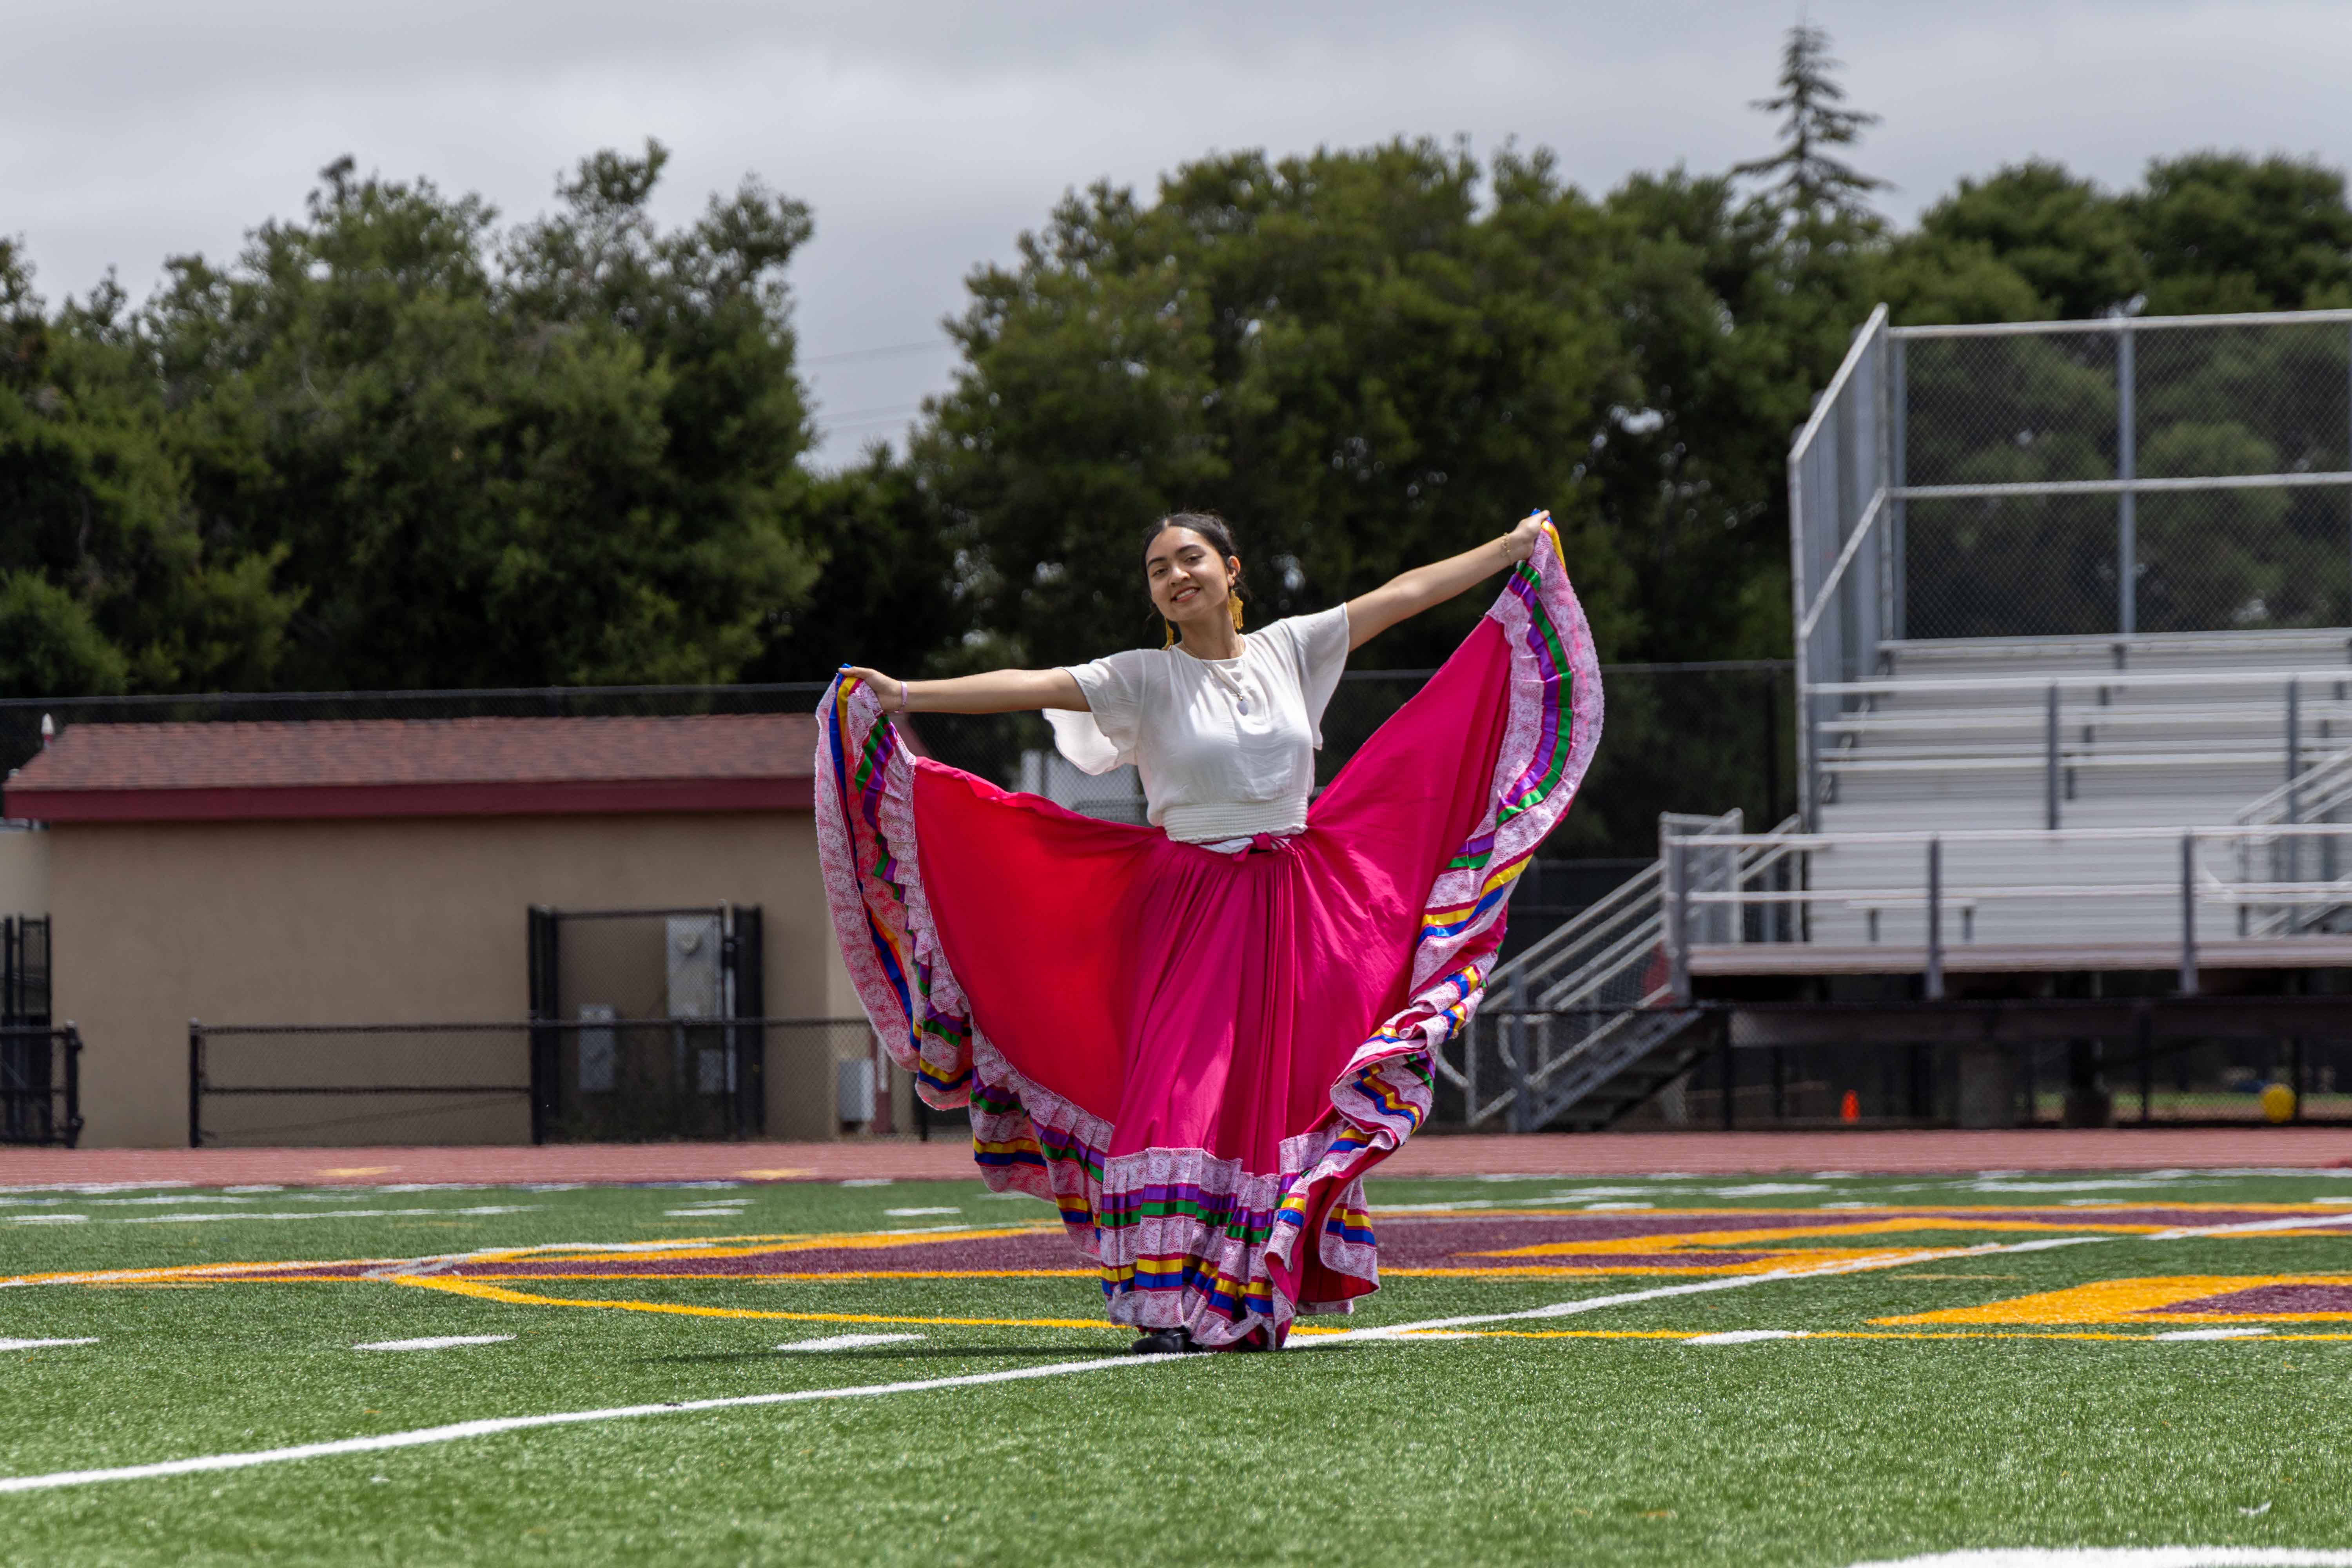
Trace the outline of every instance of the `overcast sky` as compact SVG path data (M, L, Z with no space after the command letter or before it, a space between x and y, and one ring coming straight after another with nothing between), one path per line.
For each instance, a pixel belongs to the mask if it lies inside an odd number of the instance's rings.
M263 218L297 214L319 167L347 152L363 167L484 194L511 218L541 210L557 175L586 151L661 138L677 154L657 205L675 222L750 171L814 206L817 237L793 267L801 343L835 461L903 430L916 403L944 385L953 358L938 333L972 264L1003 257L1065 190L1101 177L1144 186L1179 162L1215 150L1358 145L1402 134L1547 145L1587 188L1677 162L1713 171L1769 146L1769 123L1745 105L1769 90L1792 2L1671 0L1360 0L1317 6L1265 0L758 3L754 0L411 0L401 6L336 0L0 0L0 232L25 239L47 296L83 292L110 267L142 297L171 253L229 254ZM1967 174L2030 155L2054 157L2111 184L2128 184L2149 155L2209 145L2352 158L2352 0L1812 0L1810 16L1833 33L1854 104L1885 116L1856 161L1898 183L1885 206L1905 218Z

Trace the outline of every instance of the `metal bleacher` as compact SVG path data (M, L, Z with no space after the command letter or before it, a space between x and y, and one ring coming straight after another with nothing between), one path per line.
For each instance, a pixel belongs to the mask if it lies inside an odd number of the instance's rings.
M1943 892L1969 908L1970 942L2078 945L2088 930L2104 941L2172 940L2179 929L2178 900L2122 892L2113 898L2001 899L2005 888L2177 885L2180 871L2179 828L2231 828L2256 802L2352 749L2352 630L2315 628L2263 632L1888 642L1881 647L1882 679L1816 686L1818 694L1850 705L1822 722L1816 831L1836 843L1810 856L1810 940L1819 945L1924 944L1925 908L1917 900L1874 900L1871 891L1922 882L1921 847L1887 837L1933 829L1946 839ZM1958 835L2017 830L2031 836L1973 842ZM2084 830L2126 830L2141 837L2090 837Z
M1780 1038L1769 1008L1846 1001L1914 1009L1853 1028L1895 1027L1917 1041L1952 989L2027 1008L2131 994L2145 1062L2157 1033L2238 1026L2205 989L2207 973L2237 973L2232 1006L2352 1037L2352 1000L2331 1002L2352 950L2352 310L1920 328L1892 328L1883 307L1870 318L1792 447L1789 468L1801 810L1767 831L1748 832L1738 816L1662 818L1659 861L1495 972L1482 1015L1439 1064L1468 1125L1606 1126L1715 1050L1729 1083L1732 1047Z

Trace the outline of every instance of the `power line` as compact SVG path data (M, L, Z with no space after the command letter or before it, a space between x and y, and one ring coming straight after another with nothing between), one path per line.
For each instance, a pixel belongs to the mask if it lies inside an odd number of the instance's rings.
M836 353L803 358L798 362L803 364L818 364L896 356L954 346L953 340L941 336L922 342Z
M836 416L817 416L821 422L835 427L852 424L869 423L903 416L919 412L921 407L920 403L902 405L847 411Z

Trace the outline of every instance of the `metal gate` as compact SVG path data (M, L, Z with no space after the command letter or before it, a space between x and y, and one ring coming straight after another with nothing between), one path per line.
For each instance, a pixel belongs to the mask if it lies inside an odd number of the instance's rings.
M75 1145L83 1124L79 1104L79 1058L82 1044L73 1025L62 1028L0 1026L0 1143Z
M764 1002L761 909L721 904L698 908L562 910L535 906L529 913L530 1014L537 1024L531 1040L532 1130L534 1142L745 1137L764 1131Z
M45 916L13 916L0 919L0 1027L46 1028L51 1021L50 982L50 919Z

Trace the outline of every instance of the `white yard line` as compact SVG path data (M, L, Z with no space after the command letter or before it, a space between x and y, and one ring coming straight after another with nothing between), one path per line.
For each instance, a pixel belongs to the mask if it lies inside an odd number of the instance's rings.
M2282 1231L2352 1224L2352 1215L2331 1215L2171 1229L2137 1236L2105 1234L2038 1238L2021 1242L1935 1250L1895 1257L1852 1260L1801 1269L1784 1269L1575 1300L1510 1313L1454 1317L1377 1328L1294 1337L1285 1349L1307 1350L1367 1340L1390 1339L1433 1330L1447 1330L1489 1323L1570 1316L1604 1308L1780 1281L1820 1278L1961 1258L2033 1252L2089 1244L2124 1240L2169 1240Z
M2254 1234L2329 1227L2352 1224L2352 1213L2316 1215L2291 1215L2275 1219L2199 1227L2182 1227L2154 1233L2142 1238L2151 1240L2168 1240L2218 1236Z
M319 1458L426 1446L544 1426L577 1425L691 1412L926 1392L1152 1364L1179 1357L1127 1355L903 1383L786 1392L498 1418L249 1452L213 1455L121 1467L0 1478L0 1493L35 1491L104 1482L243 1468ZM2324 1226L2352 1222L2349 1215L2172 1229L2137 1238L2108 1234L2055 1237L1848 1260L1812 1268L1708 1279L1559 1302L1515 1312L1453 1317L1292 1340L1292 1350L1417 1335L1452 1338L1444 1331L1490 1323L1560 1318L1606 1308L1789 1280L1824 1278L1961 1258L2026 1252L2124 1239L2172 1239ZM2352 1554L2263 1549L2149 1548L2046 1552L2033 1549L1959 1552L1904 1560L1908 1564L1979 1568L2022 1568L2066 1563L2086 1568L2199 1568L2210 1564L2352 1564ZM495 1342L507 1336L460 1336L434 1341L390 1342L354 1348L391 1350ZM845 1335L778 1347L814 1351L897 1340L900 1337ZM1744 1342L1752 1337L1803 1337L1801 1331L1738 1331L1697 1340L1702 1343ZM94 1340L0 1341L0 1350L88 1343ZM169 1219L330 1217L312 1215L173 1215ZM366 1211L362 1214L516 1212L515 1209Z
M429 1337L355 1344L351 1348L362 1352L419 1352L512 1342L517 1337L512 1334L486 1334Z
M107 1216L98 1223L121 1224L182 1224L185 1223L336 1220L374 1217L432 1215L478 1216L528 1212L541 1205L482 1205L460 1208L431 1207L362 1210L331 1210L257 1213L180 1213L158 1215Z
M2110 1236L2046 1239L2020 1244L1996 1244L1837 1262L1806 1268L1780 1269L1751 1275L1727 1277L1569 1300L1514 1312L1463 1316L1291 1339L1286 1349L1308 1350L1362 1341L1391 1339L1433 1330L1446 1330L1491 1323L1558 1318L1606 1308L1789 1280L1813 1279L1961 1258L2116 1239Z
M0 1216L0 1221L18 1225L60 1225L91 1223L116 1225L153 1225L233 1222L268 1222L329 1220L382 1217L439 1215L485 1216L528 1212L541 1205L481 1205L461 1208L412 1207L391 1209L264 1212L188 1212L137 1216L64 1215Z
M26 1492L99 1483L244 1468L320 1458L435 1445L531 1428L587 1424L670 1415L825 1400L873 1397L1012 1382L1150 1364L1179 1357L1124 1354L1108 1358L901 1383L795 1391L468 1421L437 1426L241 1453L217 1454L139 1465L0 1478L0 1493Z
M1688 1345L1733 1345L1769 1341L1810 1337L1807 1331L1752 1329L1691 1335L1679 1342Z
M2150 1546L2147 1547L1993 1548L1959 1551L1853 1564L1852 1568L2342 1568L2352 1563L2352 1551L2299 1548Z
M781 1343L775 1348L787 1352L824 1352L920 1341L927 1337L919 1333L847 1333Z
M659 1253L701 1246L751 1246L765 1242L821 1241L833 1233L762 1233L755 1235L682 1237L660 1240L557 1242L489 1247L417 1258L358 1258L223 1263L216 1265L176 1265L83 1271L35 1277L0 1279L0 1289L43 1285L85 1285L126 1282L167 1276L176 1279L215 1278L232 1279L251 1274L362 1266L373 1277L411 1271L426 1272L471 1261L517 1259L547 1253ZM982 1227L967 1223L840 1232L845 1237L877 1235L917 1236L965 1231ZM987 1228L1060 1235L1064 1227L1053 1218L1024 1223L1015 1218ZM464 1214L477 1210L421 1209L387 1212L405 1214Z

